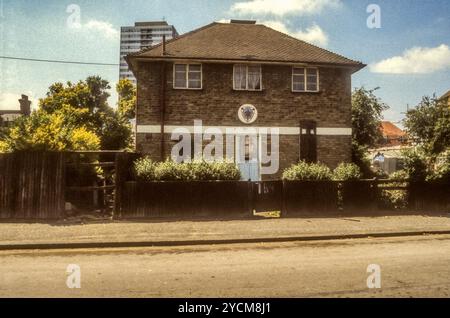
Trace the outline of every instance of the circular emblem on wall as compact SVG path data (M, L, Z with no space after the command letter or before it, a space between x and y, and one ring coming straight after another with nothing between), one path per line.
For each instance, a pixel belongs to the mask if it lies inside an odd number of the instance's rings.
M257 119L258 115L258 112L255 106L249 104L245 104L240 107L238 112L238 116L241 121L242 122L246 124L250 124L254 123Z

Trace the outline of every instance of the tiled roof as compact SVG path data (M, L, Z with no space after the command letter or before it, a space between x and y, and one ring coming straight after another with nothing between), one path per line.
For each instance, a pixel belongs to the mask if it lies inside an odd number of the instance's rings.
M387 121L383 121L385 122L382 122L382 128L381 126L383 136L386 137L402 137L406 135L406 133L398 127L391 122Z
M347 66L358 70L364 67L363 63L357 62L337 54L297 39L263 25L243 23L220 23L216 22L166 42L166 51L164 55L162 43L134 54L130 54L126 59L132 63L136 58L161 59L192 59L201 60L248 61L288 63L304 63Z

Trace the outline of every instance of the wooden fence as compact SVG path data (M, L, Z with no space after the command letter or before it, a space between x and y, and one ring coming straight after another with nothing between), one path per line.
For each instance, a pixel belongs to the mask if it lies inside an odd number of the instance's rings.
M65 216L65 201L79 204L79 193L95 193L105 198L112 197L111 209L115 217L130 218L155 218L193 216L219 216L232 217L251 216L256 212L264 212L281 211L284 216L309 214L322 215L334 212L349 212L355 214L377 211L395 211L450 212L450 185L438 183L411 183L388 180L367 180L351 182L298 182L278 181L256 182L221 181L215 182L163 182L143 183L132 181L131 166L138 155L118 152L44 153L27 153L0 154L0 219L27 219L36 220L57 219ZM73 168L102 168L110 176L97 185L77 183L73 173ZM87 179L80 177L82 181Z
M251 211L251 199L252 184L249 182L234 182L221 181L217 182L151 182L147 183L127 182L124 184L120 214L122 218L152 218L198 216L222 216L226 217L237 216L250 215Z
M158 182L144 183L131 181L125 182L122 190L123 196L120 207L120 215L124 218L157 218L191 216L253 216L255 212L269 212L278 211L282 212L282 216L299 216L310 215L325 216L331 213L348 213L355 215L377 212L386 212L390 211L398 213L418 211L426 213L431 212L450 212L450 186L445 184L424 183L420 184L410 184L402 181L382 180L360 180L362 181L340 182L326 181L322 182L296 181L240 182L236 181L218 182Z
M0 219L57 219L63 216L64 210L64 155L61 153L16 153L12 154L0 154Z

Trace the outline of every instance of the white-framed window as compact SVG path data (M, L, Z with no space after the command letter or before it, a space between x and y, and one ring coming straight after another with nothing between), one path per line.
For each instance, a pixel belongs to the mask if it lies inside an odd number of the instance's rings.
M319 69L315 68L293 67L292 74L292 92L319 92Z
M234 90L262 91L262 69L260 65L256 65L236 64L233 69L233 86Z
M174 89L202 89L202 64L174 64L174 78L173 85Z

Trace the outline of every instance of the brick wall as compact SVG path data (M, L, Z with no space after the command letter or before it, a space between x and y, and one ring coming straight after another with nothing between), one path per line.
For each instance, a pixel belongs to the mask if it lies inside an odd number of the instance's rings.
M291 66L283 66L263 65L263 92L233 91L233 64L203 64L203 90L173 90L173 66L169 63L167 69L166 115L165 120L166 125L175 125L192 126L196 119L202 120L204 126L243 126L236 115L241 104L253 104L258 110L258 119L252 126L261 126L298 127L301 120L315 120L318 127L331 128L351 128L351 71L340 68L319 68L320 76L320 93L291 93L291 80L292 70ZM161 62L145 63L140 62L136 76L138 80L138 94L137 125L160 125ZM351 160L351 136L318 136L318 160L334 167L340 162ZM280 165L282 169L299 160L299 136L280 136ZM156 134L137 134L137 151L151 155L156 160L160 159L160 136ZM173 143L169 140L171 136L166 136L166 156L169 156Z

